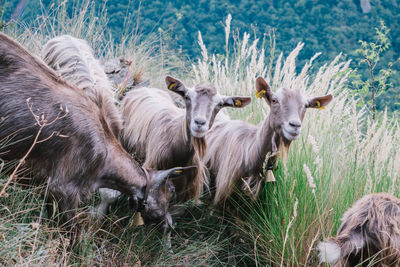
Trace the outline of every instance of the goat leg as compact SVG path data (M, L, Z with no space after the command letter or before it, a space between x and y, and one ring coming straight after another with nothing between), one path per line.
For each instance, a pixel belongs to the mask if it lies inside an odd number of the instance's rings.
M101 200L99 205L96 207L92 208L91 212L90 213L93 218L97 218L98 220L102 220L107 213L108 212L108 208L111 204L115 202L121 194L119 191L107 188L100 188L99 191L100 196Z

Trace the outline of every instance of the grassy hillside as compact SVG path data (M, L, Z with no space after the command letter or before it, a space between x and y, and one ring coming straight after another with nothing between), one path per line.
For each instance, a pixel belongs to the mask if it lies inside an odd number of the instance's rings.
M254 98L250 106L231 113L232 117L256 123L260 122L268 112L267 106L260 100L254 97L254 81L257 76L264 76L275 91L280 86L299 89L309 96L331 93L336 97L325 111L309 110L306 115L302 136L291 147L287 160L279 163L279 169L274 173L278 181L274 184L266 184L259 198L254 203L245 196L236 205L243 214L238 218L232 218L208 205L207 196L203 196L205 204L198 206L188 203L181 207L185 212L183 216L177 217L172 240L174 254L169 254L159 233L153 229L133 226L130 214L121 206L116 205L112 214L101 225L93 224L87 219L82 219L83 229L79 242L72 247L60 228L47 218L42 195L46 193L46 184L41 188L27 188L13 183L7 190L8 196L0 198L0 265L96 265L173 266L177 265L206 266L224 266L228 265L249 266L317 266L315 246L320 240L335 233L340 223L340 216L357 199L367 193L385 191L400 196L400 186L397 182L400 174L400 133L398 123L381 111L374 122L364 109L359 109L348 86L349 64L342 56L329 57L329 62L312 73L315 58L309 57L306 64L298 66L297 59L303 52L303 44L299 43L295 48L276 58L271 56L271 47L252 35L242 34L232 42L232 31L229 21L224 22L227 44L224 40L219 45L222 56L209 51L199 38L201 55L191 65L176 56L166 40L158 38L150 39L135 35L127 36L122 43L116 43L110 38L105 13L85 4L72 12L73 18L68 18L66 9L62 7L50 15L39 18L34 25L26 27L7 27L6 31L34 53L38 53L45 42L56 35L66 33L88 40L102 59L123 56L134 61L133 71L151 79L152 85L163 87L163 79L166 73L174 74L189 84L201 82L213 82L221 93L250 95ZM7 179L5 175L0 176L0 188L4 185ZM2 172L11 166L0 164ZM94 197L92 203L85 203L91 205L99 200Z
M124 24L127 16L139 21L139 30L145 34L159 34L159 31L168 32L185 53L193 57L199 55L200 49L196 46L198 30L206 36L205 43L211 52L220 54L225 51L220 45L225 39L224 33L220 29L228 14L233 15L232 29L241 31L254 32L260 38L271 28L275 28L278 42L278 50L286 53L294 48L297 42L302 41L306 43L302 54L298 58L305 60L311 57L317 52L323 52L326 61L339 53L353 54L357 47L358 40L371 40L373 36L372 28L379 24L380 19L384 20L391 30L391 37L395 48L400 47L400 33L398 16L399 2L390 0L380 1L369 1L371 5L370 13L363 13L360 2L355 0L313 1L309 0L269 1L241 0L233 1L181 1L171 0L163 1L153 0L141 1L119 0L98 1L98 7L106 1L106 7L110 15L108 24L114 36L119 37L126 31ZM6 9L5 18L23 19L28 22L34 20L41 10L39 1L29 1L17 12L18 3L26 1L10 0L5 3ZM52 5L63 2L68 6L70 13L73 6L82 1L60 1L40 0L45 10ZM394 49L393 59L400 56L398 49Z
M357 51L360 47L360 40L371 42L375 41L375 28L379 27L381 19L389 29L388 37L389 49L381 54L377 68L386 68L390 62L394 62L400 58L400 35L399 2L394 0L370 1L370 10L364 14L359 0L323 1L299 0L281 1L258 1L254 0L220 1L200 0L202 1L174 0L161 1L155 0L138 1L126 0L95 1L97 11L107 12L106 24L113 39L117 42L123 41L125 37L139 34L147 38L159 38L175 47L173 51L194 61L202 53L197 43L198 32L202 32L207 49L219 57L224 57L226 47L220 44L225 43L225 34L223 30L223 24L228 15L232 14L230 42L240 40L243 32L251 32L250 40L257 38L262 42L267 42L272 34L276 39L275 51L278 55L282 51L286 57L296 46L298 42L304 42L304 47L298 57L297 72L316 53L321 52L320 59L313 64L316 69L328 62L338 54L343 53L346 59L351 59L351 68L356 69L363 79L370 77L367 66L360 63L363 57ZM72 16L76 7L91 1L83 0L43 0L39 1L9 0L4 2L5 13L3 17L7 21L11 19L30 24L42 14L51 14L54 6L65 5L67 13ZM377 103L378 109L383 110L387 107L390 112L396 111L400 103L399 91L400 85L400 75L393 75L388 79L391 84L382 95L383 100ZM400 70L400 64L396 63L392 68L397 74ZM229 51L233 54L234 46L228 46ZM349 89L356 89L355 85Z

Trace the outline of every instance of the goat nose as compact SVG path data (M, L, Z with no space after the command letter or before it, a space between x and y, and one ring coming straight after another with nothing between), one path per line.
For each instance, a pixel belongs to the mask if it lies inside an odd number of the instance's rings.
M197 125L202 126L206 124L206 120L205 119L197 118L194 120Z
M301 123L299 121L295 120L291 120L290 122L289 120L289 125L295 128L297 128L301 127Z

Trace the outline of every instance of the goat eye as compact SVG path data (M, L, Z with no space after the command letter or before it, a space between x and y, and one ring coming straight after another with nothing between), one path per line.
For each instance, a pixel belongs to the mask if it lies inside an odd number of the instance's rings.
M274 99L271 100L272 104L274 104L278 103L277 99L272 98Z

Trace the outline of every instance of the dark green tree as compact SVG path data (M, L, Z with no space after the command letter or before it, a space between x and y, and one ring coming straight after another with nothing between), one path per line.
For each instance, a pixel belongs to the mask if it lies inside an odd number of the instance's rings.
M5 23L3 20L3 14L4 10L3 5L1 0L0 3L0 31L4 31L3 30L6 24Z
M254 33L257 38L261 38L272 28L276 29L276 53L282 52L286 55L301 41L306 43L298 59L298 69L310 58L318 52L322 52L316 64L323 64L342 52L352 61L351 65L353 69L358 68L364 82L369 76L367 65L357 65L359 41L373 42L375 33L374 29L382 18L390 31L390 38L391 48L381 54L377 67L387 66L389 62L393 62L400 57L400 21L399 16L400 2L395 0L371 1L371 9L368 13L364 14L360 6L360 0L333 0L327 1L305 0L289 0L285 1L273 0L200 0L196 1L188 0L144 0L140 1L124 0L102 0L94 2L100 7L106 4L109 24L113 37L119 40L124 36L137 33L147 36L168 36L168 42L193 60L201 53L198 44L198 30L202 33L205 44L210 53L224 54L225 50L225 35L223 25L228 14L232 15L231 29L236 33L230 37L235 38L245 32ZM6 0L4 4L4 11L3 20L8 21L13 14L28 23L33 20L39 15L52 12L52 5L56 6L62 2L72 7L86 0L69 1L55 0L28 1L22 12L14 12L20 0ZM390 80L395 88L400 86L400 78L393 75ZM376 105L377 109L384 108L381 104L382 95L377 100ZM392 71L400 71L400 63L392 67ZM397 108L391 103L386 103L391 110ZM391 88L388 93L393 92Z

